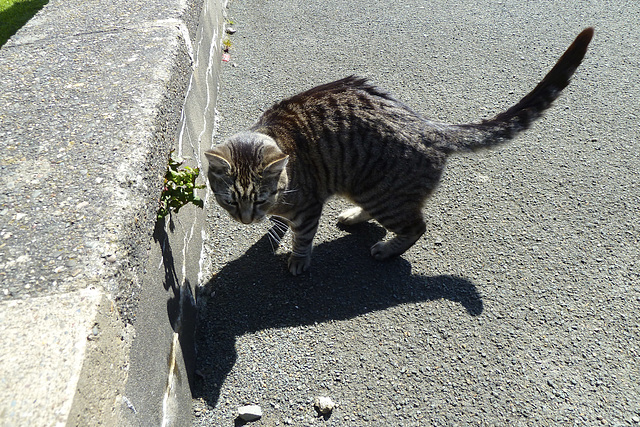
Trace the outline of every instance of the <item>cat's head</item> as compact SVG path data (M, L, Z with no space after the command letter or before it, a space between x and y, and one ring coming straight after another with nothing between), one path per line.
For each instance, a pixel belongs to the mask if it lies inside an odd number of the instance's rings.
M281 191L285 190L287 183L287 176L285 167L289 157L279 149L274 140L268 136L257 132L244 132L235 135L204 153L208 160L208 181L217 201L235 219L243 223L248 224L262 220L278 200Z

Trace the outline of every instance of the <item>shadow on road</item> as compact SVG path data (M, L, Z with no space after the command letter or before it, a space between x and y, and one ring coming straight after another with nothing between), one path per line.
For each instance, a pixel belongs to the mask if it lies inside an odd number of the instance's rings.
M194 396L205 399L212 407L216 405L222 384L236 361L235 341L237 336L265 329L304 325L352 318L368 312L386 309L400 304L447 299L462 304L470 315L477 316L483 312L482 300L473 283L461 278L447 275L431 277L411 275L411 264L401 258L385 263L376 262L368 254L368 248L385 234L381 227L368 223L349 228L354 233L333 241L321 244L314 248L311 272L301 277L292 277L286 269L285 255L274 255L268 237L264 236L240 258L228 264L205 285L199 297L198 325L196 334L197 356L196 365L200 375L196 380Z

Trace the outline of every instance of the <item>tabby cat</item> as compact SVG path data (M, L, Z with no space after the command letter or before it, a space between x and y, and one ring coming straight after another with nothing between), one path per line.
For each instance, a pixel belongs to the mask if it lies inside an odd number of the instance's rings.
M347 210L339 216L340 223L351 224L374 219L395 235L390 240L377 242L370 251L374 259L383 260L402 254L420 238L426 229L422 214L423 204L439 183L447 157L454 152L480 149L507 141L529 127L560 94L583 59L593 34L592 27L582 32L536 88L512 107L491 119L472 124L452 125L429 120L361 78L352 76L313 88L277 103L267 110L249 130L235 135L205 153L208 160L208 180L217 202L237 220L245 224L257 222L270 215L290 227L293 233L293 244L287 267L294 276L308 270L313 240L325 200L336 194L348 198L358 206Z

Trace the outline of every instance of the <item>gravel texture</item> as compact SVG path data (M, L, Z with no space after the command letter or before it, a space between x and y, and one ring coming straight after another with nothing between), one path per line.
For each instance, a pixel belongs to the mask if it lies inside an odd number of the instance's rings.
M256 426L585 425L638 425L640 414L639 326L640 288L640 161L637 69L640 61L637 35L630 29L640 27L640 3L597 0L580 6L562 2L422 2L417 0L304 2L232 1L228 14L237 32L232 37L231 61L224 67L220 98L220 129L217 141L248 126L274 101L324 82L355 73L363 75L431 118L462 123L490 116L513 104L536 84L584 27L595 26L596 34L586 58L575 79L548 114L517 140L495 150L451 157L441 186L426 207L427 234L399 260L379 264L369 257L368 248L385 234L375 222L347 229L336 226L337 214L347 205L339 199L327 204L318 235L310 273L293 279L285 268L287 245L273 253L264 224L248 227L232 222L218 206L209 207L208 250L209 281L200 289L194 410L196 426L233 426L239 405L260 404L263 414ZM313 406L316 396L331 397L336 406L328 416L320 416Z

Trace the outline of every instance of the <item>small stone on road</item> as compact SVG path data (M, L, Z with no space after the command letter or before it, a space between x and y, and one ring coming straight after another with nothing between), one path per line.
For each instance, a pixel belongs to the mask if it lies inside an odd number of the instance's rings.
M320 396L314 399L314 406L320 414L325 415L331 413L334 408L335 404L330 397Z
M249 405L243 406L238 408L238 415L242 420L247 421L254 421L260 419L262 416L262 411L260 405Z

